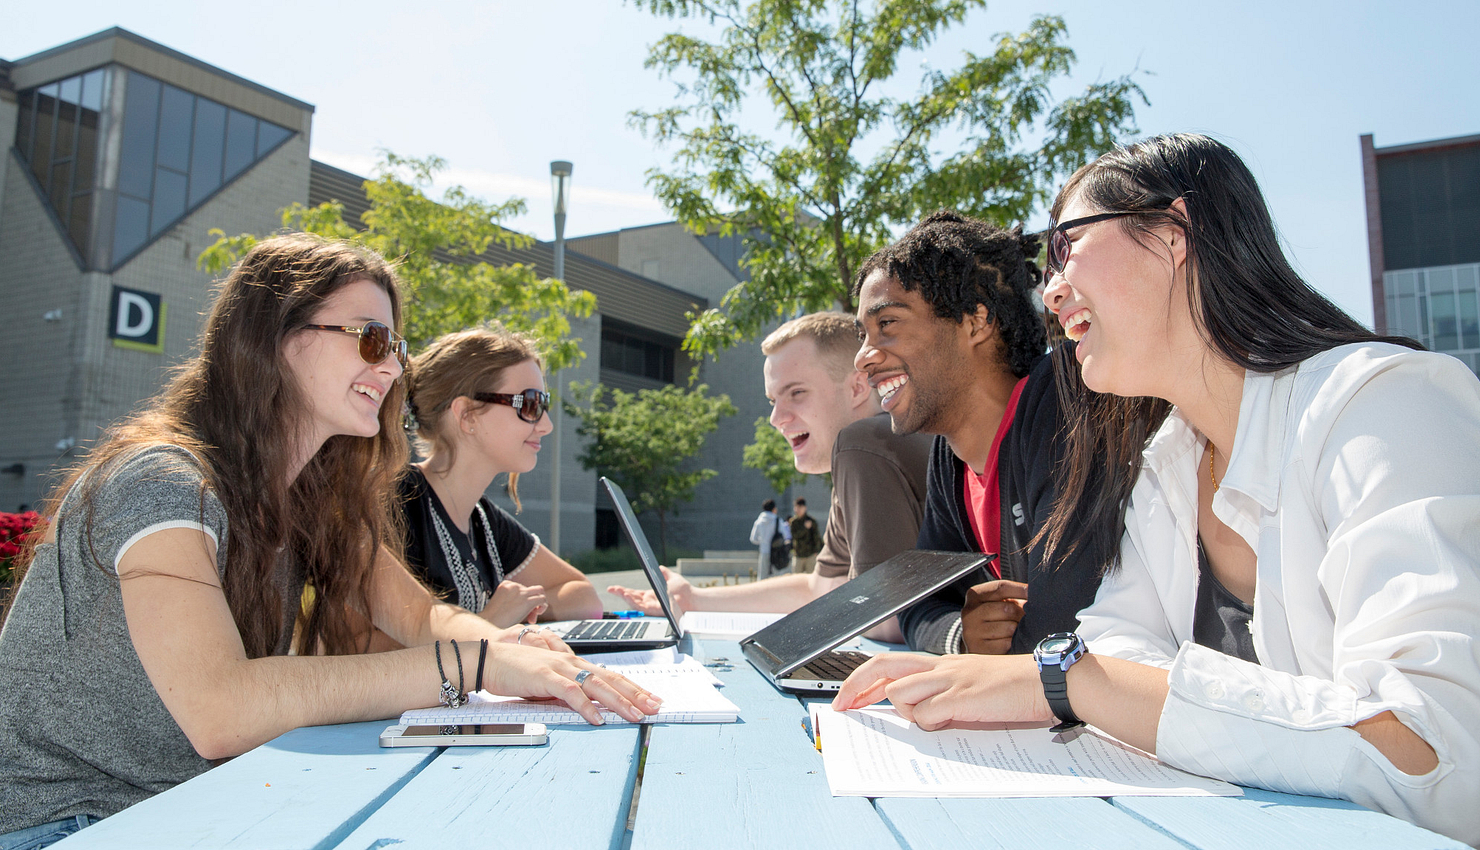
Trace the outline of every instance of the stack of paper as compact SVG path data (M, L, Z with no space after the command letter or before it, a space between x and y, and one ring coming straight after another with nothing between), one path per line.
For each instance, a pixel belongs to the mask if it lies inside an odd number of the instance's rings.
M716 723L737 721L739 708L716 689L719 680L689 655L680 655L671 649L643 652L593 654L585 657L621 674L662 699L663 703L658 714L643 718L642 723ZM480 692L469 694L469 703L459 708L440 707L407 711L400 718L400 725L498 724L503 723L585 724L587 720L563 703L534 701ZM619 715L603 708L601 718L608 724L630 723Z
M814 728L818 728L826 773L833 796L907 797L1212 796L1239 796L1242 790L1230 784L1177 770L1092 728L1065 744L1045 727L1024 728L1020 725L1001 724L992 729L948 729L928 733L887 707L838 712L823 707L814 712Z
M683 614L680 620L680 628L684 633L706 638L729 639L737 639L747 637L781 619L785 614L775 613L730 612L692 611Z

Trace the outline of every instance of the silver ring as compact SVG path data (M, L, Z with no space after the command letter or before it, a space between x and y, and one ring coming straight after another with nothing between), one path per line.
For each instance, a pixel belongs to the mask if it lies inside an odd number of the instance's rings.
M588 670L580 670L575 677L575 681L578 686L583 686L585 682L592 674L592 672Z
M521 630L516 639L516 644L522 644L522 640L525 635L532 631L536 630L532 628L527 626Z

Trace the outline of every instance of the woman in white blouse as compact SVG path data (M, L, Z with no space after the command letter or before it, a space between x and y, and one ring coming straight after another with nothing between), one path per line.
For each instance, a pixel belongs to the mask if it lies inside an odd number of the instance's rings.
M1480 841L1480 736L1480 659L1472 637L1480 631L1480 383L1456 358L1419 351L1410 340L1376 337L1309 287L1288 265L1254 177L1231 150L1206 136L1161 136L1108 153L1073 175L1053 206L1045 301L1077 346L1060 373L1072 454L1045 542L1058 553L1102 534L1122 541L1095 603L1081 613L1080 633L1040 647L1039 658L880 656L851 676L834 705L848 709L886 697L924 728L978 720L1083 720L1184 769L1252 786L1353 800L1474 844Z

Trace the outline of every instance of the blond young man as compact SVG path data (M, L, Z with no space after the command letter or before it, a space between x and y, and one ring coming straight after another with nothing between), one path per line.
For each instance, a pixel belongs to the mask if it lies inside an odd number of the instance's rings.
M852 366L860 344L853 315L836 312L808 314L783 324L763 341L765 391L773 406L770 423L788 439L798 471L810 474L833 474L833 494L822 546L814 572L789 574L743 585L700 588L665 568L670 596L678 610L715 610L789 613L899 552L914 548L922 516L931 439L923 435L895 435L866 377ZM607 589L648 613L660 613L653 592L613 586ZM904 641L893 619L868 632L870 637L895 642Z

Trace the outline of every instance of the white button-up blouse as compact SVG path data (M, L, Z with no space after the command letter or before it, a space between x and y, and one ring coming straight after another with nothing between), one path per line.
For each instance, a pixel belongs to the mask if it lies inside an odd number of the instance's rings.
M1171 688L1158 723L1158 757L1189 771L1280 791L1348 799L1474 844L1480 844L1480 631L1480 381L1455 358L1382 344L1344 345L1277 374L1246 374L1234 446L1212 510L1257 553L1257 571L1252 628L1257 666L1192 643L1197 580L1197 489L1205 438L1175 411L1149 444L1128 510L1121 569L1103 583L1095 602L1081 613L1081 632L1091 651L1168 668ZM1422 777L1404 774L1348 726L1389 709L1436 750L1440 766Z

